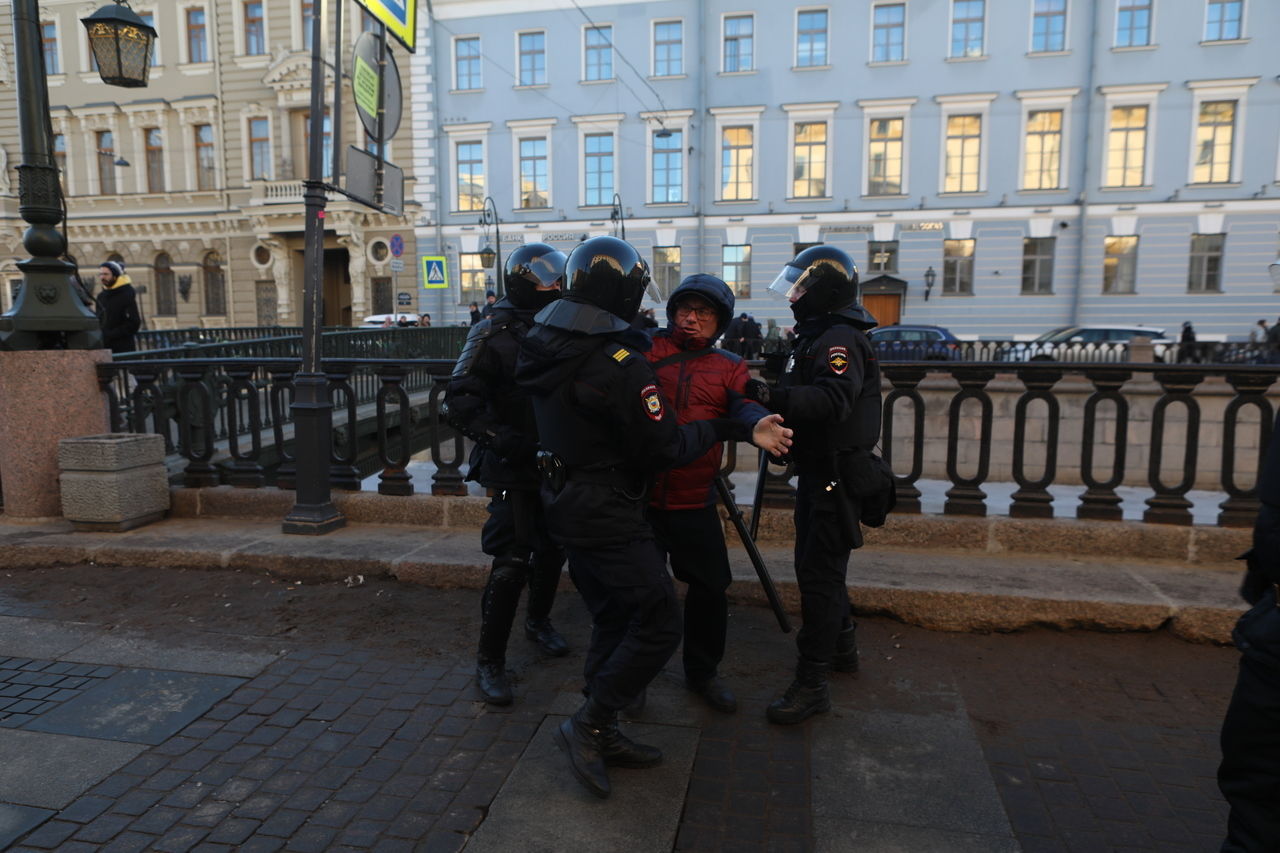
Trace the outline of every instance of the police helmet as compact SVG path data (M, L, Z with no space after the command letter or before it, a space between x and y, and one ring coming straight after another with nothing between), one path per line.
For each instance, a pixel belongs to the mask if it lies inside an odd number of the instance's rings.
M609 236L598 236L582 242L570 252L565 267L565 277L568 287L567 295L603 309L629 323L638 313L643 296L647 292L657 302L657 295L651 283L648 266L635 248L625 241Z
M540 309L561 295L566 258L565 254L544 243L527 243L510 252L504 266L504 281L506 296L511 303L518 308L531 309ZM539 286L545 286L556 285L554 290L538 290Z
M818 244L802 251L786 265L769 287L770 291L792 301L792 311L798 320L849 307L856 301L858 294L858 271L855 263L847 253L833 246Z

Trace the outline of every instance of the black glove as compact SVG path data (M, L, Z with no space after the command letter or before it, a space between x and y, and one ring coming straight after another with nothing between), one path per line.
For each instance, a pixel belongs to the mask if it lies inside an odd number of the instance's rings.
M771 388L767 383L761 380L752 378L747 380L745 384L743 394L747 399L752 400L768 408L770 407L771 393Z

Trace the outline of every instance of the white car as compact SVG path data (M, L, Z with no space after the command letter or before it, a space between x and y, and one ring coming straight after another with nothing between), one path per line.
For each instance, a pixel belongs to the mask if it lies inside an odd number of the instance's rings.
M1138 325L1097 325L1093 326L1066 326L1057 328L1043 334L1031 341L1009 343L1003 354L1004 361L1065 362L1124 362L1129 360L1128 350L1130 342L1139 337L1150 339L1154 347L1155 361L1171 361L1169 350L1176 342L1168 338L1163 328Z
M410 312L389 314L378 314L365 317L360 328L380 328L388 326L387 320L390 320L389 326L396 327L400 326L402 320L405 325L418 325L418 315Z

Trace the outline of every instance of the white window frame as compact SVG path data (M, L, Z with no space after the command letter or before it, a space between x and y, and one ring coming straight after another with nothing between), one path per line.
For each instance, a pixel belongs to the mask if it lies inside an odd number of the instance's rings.
M524 89L548 86L550 77L550 63L549 58L550 54L547 48L547 29L535 28L517 30L514 34L514 73L513 88ZM543 38L544 75L546 79L540 83L522 83L521 78L522 71L521 60L521 35L541 34Z
M181 150L185 151L184 162L184 185L190 192L210 192L226 186L225 166L221 150L222 139L217 99L211 96L184 100L174 103L173 107L177 113L177 121L183 142ZM198 154L194 142L195 126L208 123L213 128L214 162L214 190L198 190Z
M1014 95L1020 100L1021 114L1019 130L1018 192L1062 192L1067 186L1070 153L1072 102L1081 90L1077 87L1037 90L1015 90ZM1044 110L1062 110L1060 160L1056 187L1043 189L1032 189L1025 186L1027 153L1026 149L1028 121L1031 113Z
M552 132L559 119L555 117L506 121L506 126L511 132L512 179L511 208L513 213L553 209L555 205L555 174L553 134ZM545 208L523 208L514 203L519 200L520 190L520 141L531 138L545 138L547 143L547 203Z
M1186 86L1192 91L1193 101L1190 114L1191 118L1190 139L1188 150L1187 184L1195 186L1221 186L1240 183L1242 179L1242 164L1247 98L1249 89L1259 81L1260 77L1186 81ZM1203 101L1236 100L1236 120L1233 134L1230 176L1227 184L1193 184L1196 157L1195 144L1199 122L1200 109Z
M457 34L450 39L450 69L452 81L452 87L451 92L457 93L464 92L476 92L484 90L483 62L484 58L482 35L478 33ZM456 48L460 40L469 40L476 39L480 44L480 86L470 88L462 88L459 83L458 76L458 57Z
M1112 50L1124 51L1133 50L1147 50L1155 48L1157 45L1155 29L1157 21L1156 6L1156 0L1144 0L1149 9L1148 42L1144 44L1134 45L1118 45L1120 5L1127 0L1117 0L1115 7L1115 13L1113 24Z
M246 185L253 181L275 181L275 164L274 154L277 144L277 137L275 124L269 112L261 110L243 112L241 119L241 127L243 144L242 165L244 180ZM267 122L268 134L268 143L271 154L267 178L258 178L253 175L253 165L251 135L251 121L264 118Z
M149 79L154 79L162 76L163 63L162 39L156 37L152 42L151 49L153 62L150 66ZM161 17L157 5L149 6L138 5L130 7L137 15L145 20L146 15L152 15L152 26L158 33L161 28Z
M910 20L907 14L907 0L881 0L870 5L867 29L869 39L868 48L868 64L876 67L906 64L909 60L909 34ZM874 37L875 27L875 15L877 8L884 6L892 6L899 5L904 7L903 32L903 55L901 59L893 60L875 60L875 41Z
M818 5L819 6L803 6L795 9L793 23L795 37L793 41L793 58L792 69L797 70L818 70L830 68L831 64L832 43L831 34L831 7ZM822 12L826 14L826 60L823 64L807 65L803 66L799 65L799 38L800 34L799 25L799 18L802 13ZM754 68L754 54L753 56L753 70Z
M934 100L940 107L939 150L937 193L941 196L971 196L988 192L988 165L991 134L990 119L990 106L999 93L978 93L974 94L940 95L934 96ZM954 115L977 113L981 119L978 186L974 191L949 192L945 191L947 126L949 118Z
M1240 43L1248 40L1248 16L1250 4L1245 0L1241 0L1241 12L1240 33L1238 37L1233 39L1223 39L1207 40L1208 15L1210 0L1205 0L1204 9L1205 14L1201 29L1202 37L1201 44L1211 45Z
M910 131L911 111L918 99L915 97L886 99L865 99L855 102L863 112L862 137L864 141L864 149L862 153L860 195L864 198L888 198L907 197L910 193L909 185ZM903 124L902 184L899 195L885 195L869 196L869 155L870 123L877 118L902 118Z
M267 65L271 60L271 13L269 0L261 0L262 8L263 32L265 52L261 54L247 54L247 36L244 18L244 0L235 0L232 12L236 63L244 66ZM216 50L216 41L210 37L209 44L210 51ZM212 25L206 13L206 31L211 36L208 29Z
M1036 16L1033 3L1030 19L1028 23L1028 48L1027 55L1032 57L1057 56L1070 53L1071 49L1070 39L1071 35L1072 15L1074 0L1064 0L1065 4L1064 15L1064 27L1063 46L1059 49L1055 50L1035 51L1034 46L1034 29Z
M150 193L148 166L146 160L146 133L149 128L160 129L162 142L161 161L165 193L171 193L176 189L171 166L174 149L170 130L169 113L167 108L153 102L149 103L123 105L122 110L128 119L131 141L134 146L135 158L132 170L136 193Z
M1132 190L1152 187L1154 168L1154 147L1157 134L1157 107L1159 96L1167 87L1167 83L1154 84L1123 84L1099 87L1099 93L1104 96L1105 121L1098 151L1100 167L1099 190ZM1148 120L1144 158L1143 183L1141 187L1114 187L1100 183L1106 178L1108 145L1111 128L1111 113L1113 108L1123 106L1147 106Z
M787 135L786 139L788 163L783 199L788 202L812 202L833 199L834 180L834 156L837 149L835 143L835 112L841 102L834 102L782 104L781 108L788 114ZM797 124L821 122L826 124L826 175L824 196L815 196L795 197L791 194L795 172L795 130Z
M482 149L482 167L484 171L484 194L489 195L490 176L488 156L489 150L487 139L493 122L485 122L450 125L441 125L447 140L449 169L447 178L449 185L448 201L450 213L463 215L476 213L473 211L461 211L459 206L457 145L464 143L480 142Z
M43 55L43 28L45 23L53 23L55 40L54 51L59 71L48 74L48 83L58 85L65 81L67 69L64 53L64 30L60 16L50 13L40 15L37 24L40 30L41 46L41 51Z
M62 170L62 178L63 190L68 197L76 195L76 168L80 159L73 151L80 146L73 144L82 141L86 135L78 129L73 133L72 117L68 109L63 107L59 113L59 108L55 108L50 111L50 121L53 135L63 135L66 146L65 169ZM53 154L53 139L50 138L50 154Z
M197 69L211 68L213 64L212 58L214 54L215 45L211 36L211 15L208 0L195 0L191 2L183 2L183 0L174 0L181 13L180 22L181 37L179 47L179 64L193 66ZM190 52L187 11L194 8L201 8L204 13L204 35L206 56L210 58L202 62L192 62Z
M75 116L79 125L79 131L74 135L68 135L68 164L72 163L73 155L70 149L72 138L83 139L86 147L85 158L87 182L85 195L103 196L96 159L97 155L97 131L111 131L117 159L121 156L119 124L119 114L114 104L110 108L98 108L91 111L83 107L78 109ZM116 189L118 194L124 184L121 173L121 167L115 166Z
M715 119L714 140L714 204L755 204L761 197L761 189L759 181L760 153L760 118L765 106L749 106L747 107L713 107L708 110ZM752 138L752 199L723 199L723 183L721 179L721 153L724 128L731 126L751 126L753 131Z
M611 206L612 200L599 204L588 205L586 201L585 170L586 161L585 136L607 134L613 137L613 191L618 192L620 169L620 144L619 130L621 121L624 117L623 113L606 114L573 116L569 119L577 127L577 166L578 184L577 203L580 208L595 208Z
M686 49L685 29L684 27L685 21L683 17L664 17L652 19L650 23L650 76L655 79L680 79L688 76L685 67L688 56ZM681 73L673 75L658 75L656 67L656 52L657 43L656 30L659 25L678 23L680 27L681 65Z
M690 109L682 110L651 112L643 112L638 115L645 123L646 137L645 164L646 184L645 197L647 206L668 206L689 204L689 182L690 161L687 153L687 143L689 139L689 122L694 112ZM682 134L682 139L686 144L682 150L681 187L681 202L654 202L653 197L654 188L653 175L653 134L663 127Z
M608 21L597 21L592 23L582 25L580 35L580 74L579 81L583 84L593 85L616 82L617 78L618 51L614 43L614 24ZM588 47L586 43L588 31L598 30L608 28L608 38L610 61L610 77L593 80L586 79Z
M720 17L719 46L720 55L718 68L721 75L741 75L757 73L757 64L755 60L757 53L758 32L755 26L755 12L750 10L723 12ZM726 30L727 20L727 18L751 17L752 21L752 42L751 65L750 69L744 70L729 71L726 67L726 44L727 34Z
M986 59L988 55L987 44L989 40L989 14L993 0L983 0L982 37L981 52L975 56L963 55L956 56L952 54L952 39L955 20L955 10L956 0L948 0L948 22L945 35L946 41L946 48L945 53L946 61L977 61Z

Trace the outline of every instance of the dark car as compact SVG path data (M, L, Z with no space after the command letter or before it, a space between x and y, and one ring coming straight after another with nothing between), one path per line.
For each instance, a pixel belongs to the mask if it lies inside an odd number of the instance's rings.
M958 339L945 328L929 325L891 325L870 330L868 336L876 351L878 359L882 362L925 361L953 361L962 359L962 348Z

